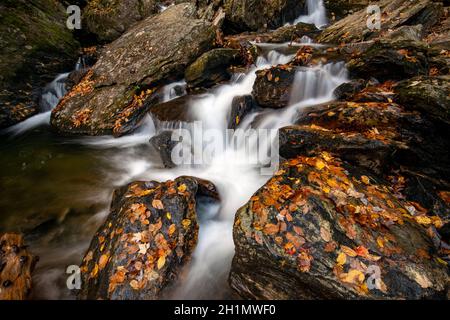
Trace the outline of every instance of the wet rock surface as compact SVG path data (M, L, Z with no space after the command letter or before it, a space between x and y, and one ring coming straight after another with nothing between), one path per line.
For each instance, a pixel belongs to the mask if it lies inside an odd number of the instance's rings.
M210 23L196 18L195 6L188 4L181 4L172 7L158 15L150 17L138 24L106 48L100 56L98 61L85 77L59 104L53 111L51 123L54 129L62 134L95 135L113 134L119 136L134 130L150 107L154 102L153 88L163 81L182 76L185 68L204 52L213 46L215 34L214 29Z
M240 51L235 49L222 48L218 48L205 53L186 69L185 74L185 78L188 85L190 88L201 87L206 88L211 87L221 82L229 80L231 78L231 74L227 69L234 64L240 64Z
M295 77L296 72L295 68L288 66L278 66L263 70L257 72L257 78L254 85L252 94L254 95L256 101L261 107L274 108L282 108L287 106L291 97L291 90Z
M0 235L0 300L24 300L28 298L32 287L32 273L38 258L30 254L24 242L23 236L19 234L8 233Z
M355 13L350 15L328 27L319 37L317 40L323 43L344 43L365 41L377 38L381 36L385 33L405 25L412 25L423 24L425 30L429 29L434 24L437 22L436 16L442 15L442 4L436 3L430 0L421 0L412 2L408 0L384 0L379 2L381 9L381 15L383 19L380 30L374 29L370 31L367 27L367 22L368 16L366 7ZM427 18L431 15L435 17L431 19Z
M358 55L348 62L347 66L351 74L356 77L373 77L382 82L389 80L401 80L420 75L424 75L428 74L429 70L428 49L426 44L420 42L404 41L390 41L380 40L371 45L368 49Z
M432 241L423 225L441 224L440 218L421 215L411 215L407 209L409 204L398 199L389 188L364 171L348 165L326 153L314 157L296 157L283 164L280 171L239 210L236 216L234 231L236 251L230 276L230 284L243 298L254 299L415 299L444 297L446 293L447 270L445 265L441 264Z
M396 101L409 109L419 111L425 115L439 121L450 124L450 75L437 77L420 77L414 78L401 82L395 87L396 97Z
M0 4L0 129L6 128L22 121L39 112L39 97L42 89L47 83L51 82L58 73L70 71L75 64L78 52L79 44L74 38L71 32L65 25L66 18L65 9L61 4L48 0L14 1L6 0Z
M162 182L135 182L115 191L109 216L94 238L84 258L82 268L82 288L79 294L79 299L104 299L151 300L164 297L179 276L184 265L188 262L197 242L198 227L196 212L196 196L202 195L209 196L215 192L215 187L208 182L189 177L181 177L173 181Z
M95 35L99 41L105 42L109 42L116 39L134 24L153 14L158 13L160 9L158 5L165 1L151 0L146 0L142 1L136 0L125 0L120 1L108 0L104 1L90 0L83 10L83 17L86 24L87 31Z
M267 28L274 29L294 20L305 10L305 1L287 0L283 0L279 1L269 0L254 1L250 0L224 0L223 3L224 10L226 14L226 27L234 31L255 31Z

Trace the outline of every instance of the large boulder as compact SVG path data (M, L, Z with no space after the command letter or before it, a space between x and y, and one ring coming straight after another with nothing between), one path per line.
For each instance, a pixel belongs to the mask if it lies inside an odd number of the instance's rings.
M87 31L95 35L100 42L109 42L115 40L135 23L144 19L152 14L159 12L159 8L158 4L163 1L153 0L123 0L119 1L115 0L104 0L100 1L96 0L89 0L86 6L83 10L83 21L86 25Z
M210 197L211 186L203 181L188 177L181 177L173 181L163 183L153 182L134 182L115 191L110 214L93 239L81 265L82 287L78 297L82 299L141 300L152 300L164 297L170 286L178 277L183 267L188 262L197 242L198 228L196 212L196 196L202 194Z
M0 300L24 300L29 296L32 286L32 273L38 259L29 253L26 246L22 235L13 233L8 233L0 236Z
M439 217L429 216L412 210L409 203L398 199L393 190L363 170L353 167L326 153L322 153L316 157L297 157L285 162L278 173L264 186L237 213L234 226L234 240L236 247L230 277L230 285L242 298L249 299L403 299L445 298L448 276L446 263L439 257L426 228L443 225Z
M368 79L373 77L382 82L389 80L401 80L420 75L427 75L429 71L428 47L424 42L408 41L399 41L382 40L374 42L367 50L354 55L352 59L346 64L351 74L355 77Z
M224 48L217 48L219 49L214 49L205 53L187 68L185 72L185 79L189 87L193 88L200 87L207 88L213 86L218 83L229 80L231 78L231 74L227 69L234 64L239 64L240 51L236 49Z
M254 84L253 91L252 93L256 101L261 107L274 108L282 108L288 106L291 96L292 83L294 83L296 72L296 68L286 65L281 65L256 72L257 78Z
M51 125L59 132L65 134L100 135L111 134L122 135L134 130L154 100L154 88L170 78L182 78L185 68L203 53L212 48L215 37L215 28L208 22L196 18L196 9L194 5L185 3L171 7L160 14L148 18L138 24L111 44L107 46L100 56L98 61L85 77L59 104L52 112Z
M67 18L64 7L58 2L50 0L5 0L0 3L0 129L13 125L39 112L39 100L40 94L45 85L53 80L58 73L70 71L74 67L78 53L79 45L65 24Z
M367 23L370 18L366 7L359 11L341 20L330 26L319 36L318 41L324 43L344 43L364 41L377 38L381 36L385 33L404 25L413 25L422 24L425 32L436 23L437 23L442 12L442 3L437 3L430 0L420 0L416 1L404 0L383 0L375 4L380 6L381 10L381 29L375 29L371 30L367 27Z
M287 23L295 20L301 14L305 12L305 1L293 0L223 0L223 5L226 16L226 23L225 27L234 31L257 31L261 29L275 29Z
M392 102L381 103L377 102L358 103L354 102L333 102L322 105L311 107L304 110L296 125L280 129L280 155L286 158L290 158L300 155L314 156L323 151L329 152L355 166L364 168L386 180L396 180L397 190L401 197L420 204L424 208L446 218L450 216L450 208L448 202L440 195L450 190L450 184L447 178L450 173L450 159L448 155L449 142L447 129L428 120L418 112L408 110Z
M435 77L418 77L406 80L397 84L395 88L396 96L396 101L407 109L416 110L431 118L450 125L450 75L445 76Z

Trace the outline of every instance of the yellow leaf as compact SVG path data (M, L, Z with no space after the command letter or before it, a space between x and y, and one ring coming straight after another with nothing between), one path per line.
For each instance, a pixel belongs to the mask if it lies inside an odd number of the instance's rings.
M164 267L165 263L166 263L166 259L165 256L160 256L157 262L157 266L158 270L159 270Z
M356 257L357 255L357 253L352 249L346 246L343 246L342 244L341 248L342 252L343 252L348 256L352 257Z
M130 282L130 286L135 290L139 290L139 284L137 280L133 280Z
M190 226L192 222L190 222L192 221L188 219L184 219L182 222L183 227L186 229Z
M97 276L99 269L99 267L97 263L96 263L92 271L91 272L90 276L91 278L95 278Z
M338 255L336 262L337 260L337 264L341 266L345 265L346 261L346 254L342 252Z
M377 243L380 248L384 248L384 240L380 237L377 238Z
M424 225L429 225L433 222L432 221L429 217L425 216L418 216L415 218L418 223Z
M177 189L178 189L178 191L182 193L186 191L187 187L185 184L181 184Z
M105 254L101 256L99 260L99 266L98 266L100 270L104 269L109 259L109 256L106 254Z
M364 184L369 185L370 183L370 181L368 177L364 175L361 177L361 180Z
M353 269L347 273L342 274L342 276L341 280L344 282L352 284L356 284L358 283L360 284L364 282L365 276L361 271L354 269Z
M166 215L167 219L170 220L171 220L171 216L170 212L167 212Z
M176 230L176 226L177 225L173 224L169 226L168 233L170 237Z
M316 161L315 166L318 170L322 170L325 166L326 165L323 161L319 159L319 160Z

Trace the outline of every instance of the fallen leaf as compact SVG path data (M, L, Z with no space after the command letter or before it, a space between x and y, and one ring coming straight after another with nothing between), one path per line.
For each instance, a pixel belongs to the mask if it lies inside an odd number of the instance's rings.
M347 259L345 258L347 257L345 253L341 252L341 254L340 252L336 260L336 261L339 266L341 266L345 265Z
M161 200L155 199L152 202L152 206L157 209L161 209L160 210L164 209L164 206Z
M162 269L164 266L166 262L166 260L165 256L160 256L157 262L157 266L158 270Z

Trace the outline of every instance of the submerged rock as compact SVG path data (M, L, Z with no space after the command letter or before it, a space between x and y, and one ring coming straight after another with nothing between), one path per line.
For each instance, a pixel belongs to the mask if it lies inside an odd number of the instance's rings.
M196 196L202 195L211 196L211 185L191 177L181 177L173 181L163 183L153 182L134 182L115 191L112 203L110 215L94 237L81 267L82 277L82 288L79 294L79 299L144 300L160 299L169 294L170 288L179 276L184 265L188 262L197 242L198 227L196 212Z
M416 110L431 118L445 123L450 125L450 76L433 77L416 77L399 83L395 88L396 96L395 100L406 108L412 110Z
M289 66L278 66L263 70L257 72L257 78L254 85L252 93L256 101L261 107L274 108L282 108L288 106L291 96L291 89L295 79L296 69Z
M151 138L150 141L151 145L157 150L160 156L163 163L164 167L168 168L172 168L176 167L172 160L172 152L174 148L178 143L178 142L172 140L172 131L165 131Z
M5 0L0 2L0 129L16 124L32 116L40 111L38 102L42 89L55 78L58 73L70 71L75 64L78 53L79 45L73 36L71 31L65 26L66 16L65 9L60 3L49 0L33 0L25 1Z
M256 103L252 95L245 95L243 96L238 96L233 99L231 109L228 126L229 129L236 129L245 117L256 107Z
M189 87L193 88L200 87L207 88L219 83L231 79L231 73L226 69L234 64L239 63L240 53L237 49L219 48L218 49L214 49L205 53L186 69L185 74L185 79Z
M326 153L314 157L298 157L285 162L278 173L252 197L250 201L237 212L234 228L234 238L236 249L230 276L230 285L244 299L408 299L445 298L448 278L447 267L441 263L425 227L442 224L438 217L429 217L422 214L411 215L408 210L410 204L397 198L391 189L363 170L353 167Z
M29 295L32 285L32 273L38 258L30 254L24 242L22 235L18 234L7 233L0 236L0 300L25 300Z
M97 62L80 84L73 88L52 112L51 124L57 131L64 134L95 135L113 134L119 136L132 131L139 125L140 121L154 102L154 88L170 78L182 78L185 68L204 52L212 48L215 36L214 27L208 22L196 18L195 6L190 4L181 4L172 7L160 14L148 18L138 24L104 49Z

